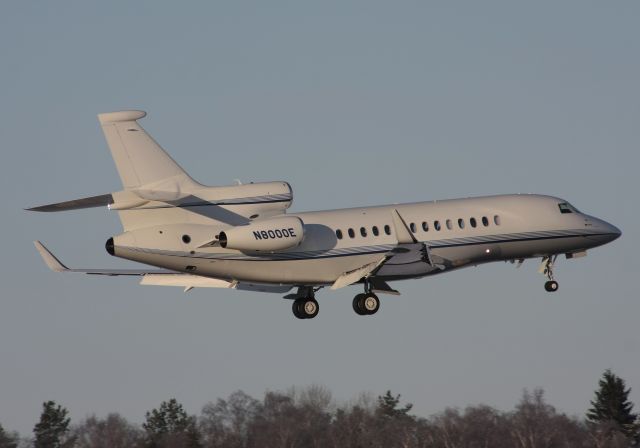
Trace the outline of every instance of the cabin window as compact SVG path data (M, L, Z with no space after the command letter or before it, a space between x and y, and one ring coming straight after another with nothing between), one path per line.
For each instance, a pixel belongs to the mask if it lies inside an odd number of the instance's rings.
M367 236L367 232L365 227L361 227L360 229L360 233L362 237L366 237Z
M416 233L416 224L412 222L411 224L410 222L410 229L412 233Z
M185 235L182 236L182 241L186 244L190 243L191 242L191 238L190 236L185 234Z
M389 225L385 225L384 228L385 234L387 235L391 235L391 229Z
M458 225L460 229L464 229L465 225L464 219L460 218L458 220Z
M355 233L353 229L351 228L348 229L348 234L350 238L354 238L355 237Z
M440 231L441 229L441 225L439 221L437 220L435 221L434 222L434 227L436 231Z
M341 230L339 229L336 230L336 235L337 239L341 240L343 238L343 234Z
M423 222L422 223L422 227L423 231L427 232L429 229L428 223L425 221Z
M375 237L379 236L379 230L377 226L373 226L372 228L372 232Z
M494 221L495 225L499 226L500 224L501 226L501 220L499 215L495 215L494 217Z
M477 222L475 218L473 217L471 217L469 221L471 226L471 227L476 228L477 224Z
M488 227L489 225L489 221L487 217L485 216L482 217L482 222L483 226Z
M452 223L451 219L447 219L446 222L447 229L451 230L453 226Z

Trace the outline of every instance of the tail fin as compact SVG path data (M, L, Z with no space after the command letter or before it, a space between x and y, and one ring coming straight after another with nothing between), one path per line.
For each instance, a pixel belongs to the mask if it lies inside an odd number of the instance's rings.
M133 110L99 114L98 117L125 190L183 191L198 185L153 139L136 121L146 116L146 112Z

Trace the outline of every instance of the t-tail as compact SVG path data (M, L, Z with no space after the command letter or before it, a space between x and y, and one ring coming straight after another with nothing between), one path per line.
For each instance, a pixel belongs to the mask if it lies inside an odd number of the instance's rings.
M255 216L265 217L283 214L292 202L292 192L288 182L273 182L211 187L198 183L188 175L140 125L138 121L146 116L146 112L131 110L99 114L98 117L122 183L123 189L116 192L35 207L27 210L47 212L62 211L104 206L118 212L125 231L161 224L175 224L179 223L208 224L220 223L235 225L246 223Z

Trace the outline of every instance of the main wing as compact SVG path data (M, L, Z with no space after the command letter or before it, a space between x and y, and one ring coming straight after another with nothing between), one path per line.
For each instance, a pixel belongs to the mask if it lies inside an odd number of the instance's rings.
M160 269L78 269L68 268L39 241L33 243L47 265L53 272L71 272L95 275L118 276L137 276L142 277L140 285L167 286L176 286L185 288L185 292L197 287L220 288L226 288L250 291L277 293L286 293L293 287L288 285L272 285L249 283L212 278Z

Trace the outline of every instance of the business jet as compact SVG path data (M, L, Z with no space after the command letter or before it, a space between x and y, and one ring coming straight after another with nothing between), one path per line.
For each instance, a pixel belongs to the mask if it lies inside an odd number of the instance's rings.
M380 308L379 294L400 294L388 282L424 277L491 262L506 261L521 265L525 259L541 258L540 271L546 278L545 289L550 292L558 290L553 267L558 256L564 254L567 259L582 257L592 248L611 242L621 235L621 231L605 221L583 213L564 200L552 196L515 194L322 211L287 213L293 199L291 186L284 181L209 187L196 182L166 153L137 122L147 115L142 111L121 111L97 115L123 185L122 191L36 207L27 210L50 212L105 206L119 214L124 232L106 240L106 250L110 255L149 265L154 269L69 269L38 240L35 245L48 267L54 271L114 276L139 276L143 285L179 286L188 291L194 288L209 287L279 293L292 300L293 315L301 319L314 318L320 309L315 294L322 288L337 289L356 284L364 290L353 298L353 310L360 315L374 315Z

